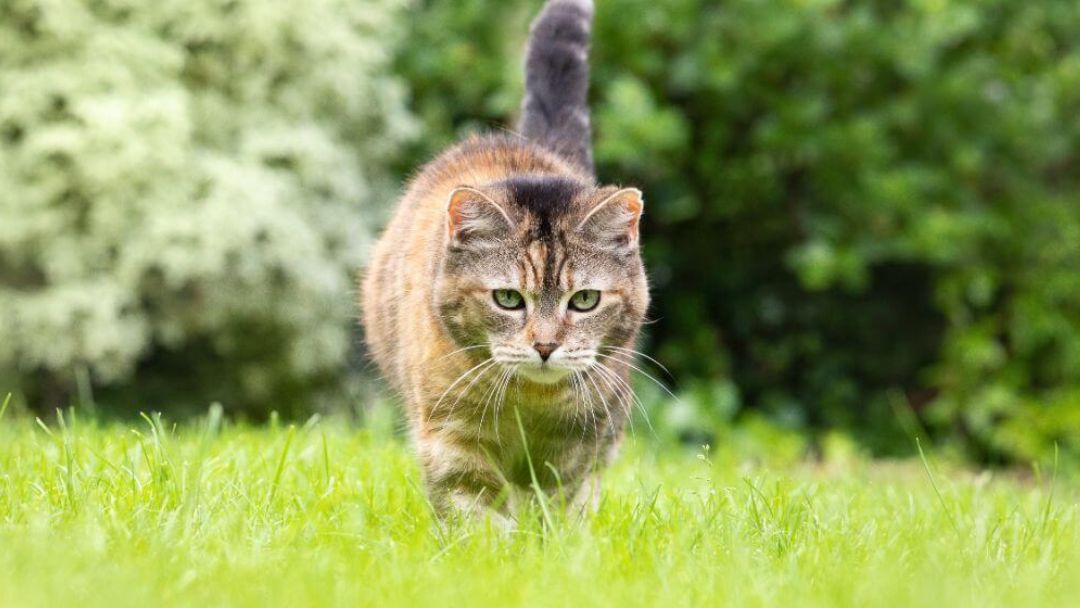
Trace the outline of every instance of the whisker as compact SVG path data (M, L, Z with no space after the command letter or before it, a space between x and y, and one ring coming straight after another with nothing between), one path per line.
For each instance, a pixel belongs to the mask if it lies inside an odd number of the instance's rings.
M591 420L593 424L595 433L596 423L596 418L594 409L590 405L585 403L585 396L579 383L579 379L575 373L570 376L572 389L574 393L575 401L579 402L579 409L584 410L586 421ZM584 441L587 426L583 421L581 436Z
M508 389L511 382L515 376L517 365L506 368L509 370L502 385L501 391L494 412L494 423L496 435L496 442L501 447L501 435L499 423L499 415L503 407Z
M488 358L468 370L462 374L452 383L447 388L440 396L436 403L429 412L425 422L429 421L434 413L450 391L474 371L486 365L495 363L494 359Z
M637 406L639 410L642 414L650 430L655 433L655 431L648 416L648 413L642 401L637 396L632 387L626 380L621 377L613 370L604 364L598 361L598 369L605 370L606 374L611 380L624 388L629 396ZM616 358L615 361L622 362Z
M594 439L600 436L600 427L599 410L593 405L593 401L589 399L589 409L593 416L593 437Z
M587 355L581 355L569 357L565 357L561 360L564 362L574 362L581 361L585 360L585 361L589 360L595 356L592 353Z
M497 367L497 362L493 361L493 365L489 366L477 374L473 379L459 395L451 407L448 417L452 417L457 406L469 393L474 385L489 372Z
M632 356L639 356L649 361L658 367L670 378L674 381L675 379L672 373L661 363L656 359L641 351L624 347L614 346L608 346L602 347L617 352Z
M475 349L489 347L489 344L478 344L457 349L438 358L436 361L440 361L453 355Z
M477 441L479 445L481 435L483 432L483 424L486 417L486 413L490 404L491 399L495 394L498 386L509 370L505 368L503 368L495 382L491 383L487 391L485 391L481 416L478 424L477 435Z
M634 429L632 411L632 406L626 397L622 388L617 385L613 384L607 376L609 372L598 363L594 363L590 370L596 372L596 378L590 377L599 392L600 388L596 381L598 378L616 399L620 408L622 409L631 426L631 431L636 433Z
M598 357L603 357L620 363L636 371L644 376L655 384L674 400L679 401L679 398L675 394L656 378L631 362L621 358L607 354L598 353Z
M582 401L581 396L577 389L576 376L575 374L571 374L568 378L571 400L573 404L573 409L577 411L585 408ZM581 435L584 437L584 427Z
M586 380L591 384L596 393L597 398L603 406L609 429L614 429L615 422L612 415L606 399L593 378L588 373L588 369L581 374L583 379L582 384ZM592 407L592 399L590 396L590 407Z

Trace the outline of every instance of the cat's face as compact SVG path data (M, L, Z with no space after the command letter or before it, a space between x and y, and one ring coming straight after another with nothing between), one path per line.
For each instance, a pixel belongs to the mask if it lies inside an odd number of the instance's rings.
M437 280L435 298L440 317L460 348L470 348L473 354L487 353L498 363L531 382L547 384L563 381L573 373L620 355L609 349L625 347L632 341L644 317L648 302L647 284L638 249L638 224L642 208L641 192L633 189L592 188L559 178L518 178L497 184L455 190L448 203L445 262Z

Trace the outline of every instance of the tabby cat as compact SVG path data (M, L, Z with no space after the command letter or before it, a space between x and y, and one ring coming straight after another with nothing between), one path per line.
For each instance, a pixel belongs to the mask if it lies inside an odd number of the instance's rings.
M523 497L538 490L583 506L595 503L596 474L614 455L634 403L627 376L633 365L633 344L649 303L647 281L639 251L639 222L644 205L638 189L599 185L594 180L587 101L588 77L587 52L593 9L591 0L550 0L532 25L526 61L526 89L518 135L477 135L449 149L421 169L409 185L392 220L377 245L362 288L363 322L370 351L384 375L404 400L412 438L419 453L431 502L441 516L485 513L510 524Z

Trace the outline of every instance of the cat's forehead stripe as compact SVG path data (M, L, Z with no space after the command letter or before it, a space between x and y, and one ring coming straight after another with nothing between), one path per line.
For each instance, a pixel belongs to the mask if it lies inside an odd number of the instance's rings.
M558 300L559 295L573 286L572 272L573 262L564 235L560 235L557 243L547 243L540 241L533 241L526 246L516 261L519 283L522 289L539 294L548 299Z
M511 202L525 211L529 218L531 238L549 243L554 239L562 219L573 210L573 201L587 188L583 184L563 176L519 176L507 180L503 183L507 189Z
M528 273L525 261L520 258L517 263L519 278L519 284L527 290L529 282L528 277Z
M567 288L569 284L569 280L564 281L564 270L569 259L569 252L566 238L564 233L560 233L558 237L559 241L558 253L560 257L557 268L555 272L555 279L558 286Z
M529 272L526 273L523 283L528 287L531 288L539 284L539 275L537 267L531 255L531 249L527 249L523 258L522 264L524 265Z

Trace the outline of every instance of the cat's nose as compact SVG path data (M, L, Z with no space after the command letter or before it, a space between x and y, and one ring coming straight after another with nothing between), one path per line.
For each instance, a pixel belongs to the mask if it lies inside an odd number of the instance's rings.
M533 345L535 350L539 353L542 361L546 362L550 356L560 345L556 343L540 343L538 342Z

